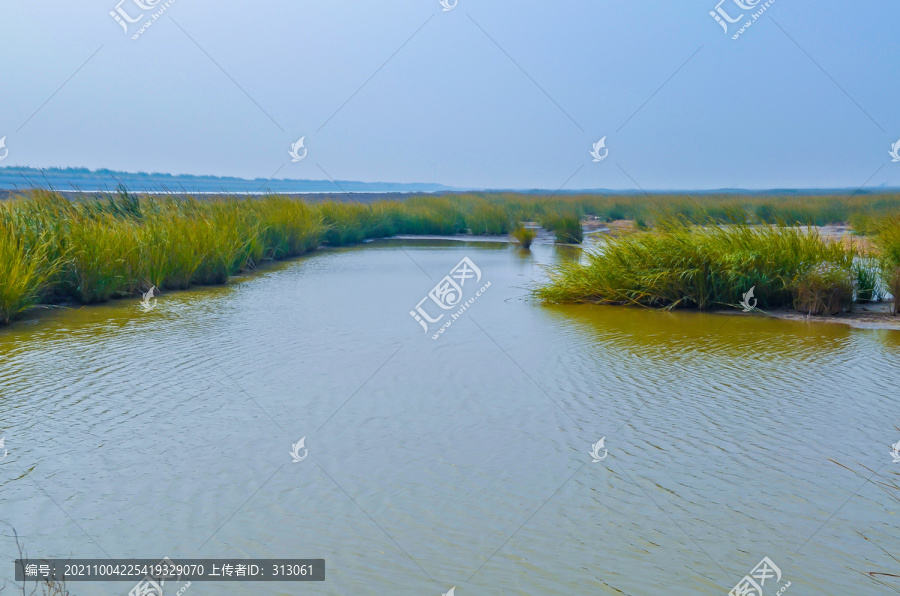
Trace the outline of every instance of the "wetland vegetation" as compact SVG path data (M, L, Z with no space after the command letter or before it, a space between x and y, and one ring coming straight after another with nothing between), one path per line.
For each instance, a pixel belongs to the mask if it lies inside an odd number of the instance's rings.
M637 230L610 236L599 250L589 251L584 261L564 264L550 272L551 282L535 291L539 299L550 302L594 302L651 306L708 308L738 303L746 289L755 287L759 308L792 306L812 312L828 312L847 307L853 299L870 300L900 290L900 194L798 197L707 195L697 198L682 195L632 196L581 195L551 196L507 193L482 193L416 196L403 200L307 202L282 196L205 198L164 195L135 195L122 188L116 194L70 199L52 191L36 189L0 202L0 325L39 304L95 303L138 294L153 286L164 290L225 283L230 276L269 260L281 260L305 254L323 244L338 246L397 235L509 234L526 248L535 236L523 223L536 222L554 233L558 242L579 243L583 240L582 219L589 217L603 221L634 220ZM873 240L865 252L855 244L833 242L807 226L848 222Z
M834 315L852 308L853 303L878 301L890 294L896 296L900 291L900 217L885 217L871 223L868 229L873 235L867 243L843 242L823 236L816 227L786 224L764 225L749 223L742 215L724 223L710 221L703 225L681 218L662 221L651 229L608 237L582 260L563 263L549 270L550 281L534 292L544 302L571 303L630 304L668 309L679 307L705 309L748 305L762 309L793 308L802 313Z

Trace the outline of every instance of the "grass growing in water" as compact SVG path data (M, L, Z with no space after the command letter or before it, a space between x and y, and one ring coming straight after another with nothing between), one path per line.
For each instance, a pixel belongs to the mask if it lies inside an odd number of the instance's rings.
M554 232L557 242L567 244L574 244L581 243L583 239L583 231L580 219L577 214L567 213L552 212L544 215L540 221L542 226L546 229Z
M881 290L881 282L880 277L881 269L877 262L868 257L861 256L857 258L853 268L855 276L856 298L857 302L880 302L884 297Z
M14 317L25 310L37 304L48 282L57 270L59 263L58 259L50 260L51 243L39 236L37 241L28 246L22 237L16 234L14 228L7 223L0 222L0 324L6 324Z
M520 225L510 233L511 236L522 248L527 249L530 247L537 235L535 229L526 227L524 225Z
M878 257L881 271L881 278L887 290L894 298L892 308L893 315L900 313L900 216L885 218L874 225L875 231L875 244L879 253Z
M855 280L852 271L828 262L824 262L798 274L794 290L794 309L812 315L836 315L845 309L849 310L852 308Z
M544 300L634 303L668 307L734 303L754 283L761 308L791 304L802 273L825 261L847 267L848 254L833 255L819 245L824 243L769 229L744 227L743 238L717 237L717 225L704 232L691 231L686 222L770 221L776 218L820 224L854 219L866 222L865 229L879 248L878 271L883 287L900 295L900 217L885 221L886 214L900 211L900 194L787 198L768 196L743 197L708 195L696 200L680 195L660 195L653 198L592 195L548 196L505 193L413 197L403 201L379 201L365 204L329 201L311 204L285 197L206 199L138 196L121 189L110 197L69 200L51 191L35 190L15 199L0 202L0 323L4 323L36 304L70 302L89 303L138 294L151 286L169 290L225 282L229 276L267 260L285 259L313 251L322 243L338 246L398 234L503 234L514 230L512 222L539 221L554 232L561 243L582 241L581 219L588 214L603 219L634 219L640 227L656 225L656 232L641 231L631 240L613 240L608 244L606 261L572 274L543 290ZM872 285L863 279L858 285L857 296ZM681 229L665 222L675 216L682 220ZM791 259L810 252L799 265Z
M70 201L53 192L35 191L30 196L0 203L0 323L6 323L26 309L42 302L96 303L123 296L135 295L153 285L161 289L182 289L198 284L223 284L228 277L266 258L281 259L305 253L319 246L326 230L320 210L302 202L276 198L260 200L207 200L137 197L124 192L105 200Z
M536 290L536 297L547 302L588 302L610 304L632 304L662 308L687 307L706 309L727 305L737 305L748 290L754 286L758 307L764 309L792 306L801 277L810 270L823 264L850 275L853 259L852 250L820 238L816 231L782 226L752 226L741 223L724 226L695 227L683 220L674 220L661 225L653 231L642 231L610 238L597 249L586 255L586 262L566 262L550 270L550 282Z
M486 201L478 201L471 210L465 216L467 227L472 234L481 235L501 235L509 232L511 228L511 221L509 216L502 206Z

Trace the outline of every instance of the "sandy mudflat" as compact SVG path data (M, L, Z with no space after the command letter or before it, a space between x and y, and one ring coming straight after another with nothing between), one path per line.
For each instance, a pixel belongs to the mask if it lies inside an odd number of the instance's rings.
M735 310L720 310L715 312L726 314L736 314L744 316L758 316L762 314L785 320L818 322L842 324L857 328L868 329L879 329L900 330L900 316L892 315L890 302L862 304L853 304L853 312L840 314L835 316L824 316L808 315L792 310L782 309L771 311L761 311L754 313L745 313Z

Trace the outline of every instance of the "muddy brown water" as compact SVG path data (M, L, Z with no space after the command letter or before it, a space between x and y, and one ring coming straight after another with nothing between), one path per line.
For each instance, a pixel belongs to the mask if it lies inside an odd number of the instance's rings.
M883 549L897 553L897 503L872 483L860 464L895 478L890 445L899 441L900 333L763 317L534 304L526 296L542 265L578 257L578 249L536 244L530 253L500 243L437 240L380 241L346 249L327 250L218 287L160 295L155 309L144 313L137 298L88 308L47 311L0 331L0 437L5 437L6 459L0 463L0 520L13 524L29 554L38 558L325 558L326 582L290 583L191 583L188 594L726 594L766 556L782 571L764 584L764 594L885 594L885 590L857 573L900 571ZM460 309L442 311L427 295L466 256L480 270L481 278L466 278L461 304L470 303L437 340L430 334ZM129 583L70 583L74 594L127 594ZM14 547L5 530L0 537L1 578L12 579ZM446 315L426 333L409 313L420 306L433 318ZM291 446L305 436L305 459L293 462ZM603 437L596 463L589 451ZM473 302L469 293L491 283ZM863 478L829 459L865 473Z

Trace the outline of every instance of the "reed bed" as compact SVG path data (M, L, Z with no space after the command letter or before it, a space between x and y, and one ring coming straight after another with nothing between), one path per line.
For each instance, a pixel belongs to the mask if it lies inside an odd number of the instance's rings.
M781 227L759 226L776 218L787 223L820 224L858 220L860 231L870 235L877 251L871 270L854 269L855 296L875 296L874 275L882 288L897 296L900 291L900 195L796 197L705 195L699 199L678 194L641 197L586 195L551 196L508 193L475 193L413 197L403 201L309 203L285 197L196 199L184 197L134 195L122 188L112 195L71 200L51 191L36 189L0 203L0 325L38 304L95 303L138 294L153 286L165 290L226 282L229 276L265 261L292 258L312 251L322 244L340 246L393 235L514 234L524 246L532 239L522 223L536 221L553 230L559 242L581 242L581 220L589 215L606 221L633 219L641 231L613 240L585 266L556 272L553 283L540 291L540 298L550 301L589 301L706 308L716 304L735 303L740 289L756 285L761 308L782 305L794 300L801 274L824 262L846 267L854 250L837 248L815 237ZM691 225L704 221L706 228L691 229ZM736 220L739 225L718 226Z
M640 231L608 239L598 248L588 253L583 262L565 262L550 270L550 282L536 290L536 296L544 302L571 303L631 304L667 309L682 307L704 309L738 305L749 290L754 288L752 305L764 309L794 306L800 288L820 291L801 304L805 307L815 303L815 310L825 307L815 302L815 297L833 287L814 287L815 282L825 286L830 278L824 273L817 279L809 273L823 268L841 279L851 278L855 250L821 238L815 230L784 226L756 226L737 222L726 225L696 226L682 218L661 223L652 231ZM843 294L826 301L829 309L835 300L845 298Z
M568 215L583 219L587 216L594 216L605 221L628 219L637 222L642 228L673 219L683 219L696 223L712 221L722 223L732 222L736 213L742 213L741 221L760 224L824 225L850 222L858 233L874 233L874 224L888 216L900 214L900 194L892 193L841 195L835 194L818 196L808 195L749 194L745 195L707 193L702 195L672 194L657 194L650 197L639 193L631 196L593 194L556 196L539 194L505 193L467 193L453 196L461 203L484 200L496 205L515 222L544 220L545 216Z
M562 211L554 211L545 213L541 218L540 221L542 227L549 231L553 231L557 242L565 244L580 244L583 240L583 230L580 217L574 213Z
M875 233L874 242L880 267L880 276L886 290L894 296L892 311L895 315L900 313L900 215L883 219L874 224L873 228Z
M123 191L106 200L71 201L52 192L35 191L26 196L0 204L0 323L6 323L37 303L100 303L114 298L135 295L153 286L162 289L184 289L194 285L225 283L229 277L266 259L283 259L310 252L323 241L326 230L321 211L302 202L274 197L261 200L206 200L136 197Z

